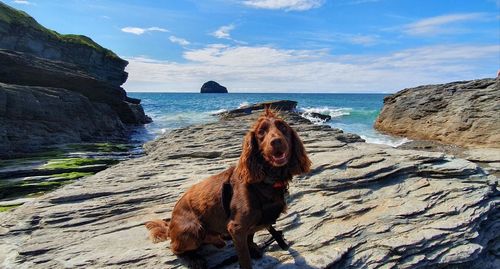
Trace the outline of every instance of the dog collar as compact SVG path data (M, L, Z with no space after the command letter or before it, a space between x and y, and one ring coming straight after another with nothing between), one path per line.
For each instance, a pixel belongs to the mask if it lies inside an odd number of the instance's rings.
M287 183L285 181L273 179L274 178L265 178L263 181L265 184L272 185L273 188L277 190L282 190L287 188Z
M278 190L282 190L287 188L287 185L285 181L277 181L273 184L273 188Z

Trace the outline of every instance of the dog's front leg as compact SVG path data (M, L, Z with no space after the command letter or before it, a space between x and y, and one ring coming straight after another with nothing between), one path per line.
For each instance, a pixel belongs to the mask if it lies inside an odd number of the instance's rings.
M263 250L253 241L254 235L254 233L250 233L247 238L247 242L249 247L249 252L252 259L258 259L262 258L263 254Z
M240 267L242 269L251 269L251 259L248 244L248 229L241 224L233 220L228 223L227 229L233 240L237 253L239 261Z

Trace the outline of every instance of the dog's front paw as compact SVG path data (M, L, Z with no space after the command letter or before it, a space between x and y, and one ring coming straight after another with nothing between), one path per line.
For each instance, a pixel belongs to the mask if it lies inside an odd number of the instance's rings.
M249 243L249 250L251 258L255 259L259 259L263 257L263 250L260 248L259 248L257 244L253 242Z

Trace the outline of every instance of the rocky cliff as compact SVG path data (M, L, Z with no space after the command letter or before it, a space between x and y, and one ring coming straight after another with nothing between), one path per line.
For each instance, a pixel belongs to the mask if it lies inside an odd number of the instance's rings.
M313 163L312 171L308 174L294 179L289 189L287 213L278 220L277 228L283 231L291 246L289 250L283 251L275 244L270 245L262 259L252 261L255 268L500 268L500 195L497 178L488 174L474 163L440 153L396 149L386 146L363 143L359 137L327 126L314 125L294 113L283 112L284 117L300 134ZM0 267L9 268L186 268L179 259L170 252L168 242L153 245L147 237L144 222L151 219L169 217L174 204L186 189L194 183L235 163L240 153L243 136L257 117L254 113L236 118L228 117L218 122L175 130L146 146L147 156L127 161L28 203L0 216ZM235 268L236 263L219 266L236 252L229 241L228 246L221 250L206 246L202 251L211 268ZM260 244L270 237L265 231L255 237Z
M109 50L102 47L87 37L75 35L63 35L45 28L24 12L16 10L0 2L0 156L32 150L38 147L55 143L77 142L99 140L123 139L125 134L125 124L142 124L150 121L140 105L140 100L129 98L121 86L127 80L127 74L124 69L128 63Z
M385 133L408 137L412 139L431 140L467 147L489 147L500 148L500 79L485 79L456 82L446 84L422 86L403 90L384 99L384 106L375 123L375 128Z

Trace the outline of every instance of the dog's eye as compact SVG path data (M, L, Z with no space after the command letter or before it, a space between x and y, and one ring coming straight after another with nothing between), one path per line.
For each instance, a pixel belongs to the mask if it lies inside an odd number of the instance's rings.
M288 129L287 128L283 122L278 122L277 121L276 126L283 134L286 134Z
M267 130L263 128L260 128L257 133L259 136L264 136L265 135Z

